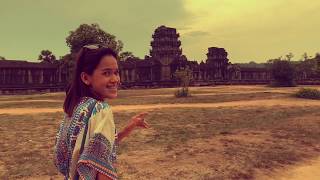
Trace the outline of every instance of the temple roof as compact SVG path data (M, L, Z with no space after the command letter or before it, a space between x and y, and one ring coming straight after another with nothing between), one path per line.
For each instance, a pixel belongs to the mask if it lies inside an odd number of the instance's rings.
M262 68L248 67L240 67L240 71L244 72L242 71L251 72L266 72L269 70L266 68Z
M137 58L128 58L128 59L124 61L120 61L119 64L121 67L122 68L127 68L131 69L132 68L147 67L151 67L153 65L154 61L154 59L152 58L147 59L149 60L145 60Z
M22 69L26 68L30 69L35 68L52 69L53 69L57 68L58 64L54 64L43 61L38 63L36 62L31 62L19 60L0 60L0 68L24 68Z
M267 68L266 64L264 63L236 63L233 65L236 65L240 67L241 68Z
M152 61L146 60L140 60L142 61L137 61L137 67L151 67L152 65Z

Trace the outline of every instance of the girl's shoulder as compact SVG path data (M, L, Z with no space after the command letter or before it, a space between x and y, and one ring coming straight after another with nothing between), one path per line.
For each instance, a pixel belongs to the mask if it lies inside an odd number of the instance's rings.
M87 111L92 110L93 115L94 114L102 110L106 109L110 109L110 107L108 103L104 101L100 101L94 98L90 97L82 97L79 103L75 109L76 113L78 111L83 111L83 110Z
M79 102L75 107L73 111L72 115L70 118L72 122L75 122L86 121L91 117L95 115L100 112L111 111L111 109L107 102L100 101L94 98L90 97L82 97Z

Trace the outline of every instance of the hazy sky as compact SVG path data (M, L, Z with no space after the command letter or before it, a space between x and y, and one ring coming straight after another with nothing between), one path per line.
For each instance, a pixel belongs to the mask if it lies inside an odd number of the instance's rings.
M114 35L124 43L124 50L129 51L142 58L149 53L151 37L155 28L161 25L177 28L182 44L183 53L191 60L205 60L208 46L223 47L228 51L230 62L248 62L253 60L257 62L263 62L268 59L283 56L291 52L295 55L294 59L300 59L304 51L313 56L316 52L320 52L320 0L189 0L120 0L116 1L106 0L0 0L0 55L7 59L36 60L41 50L49 49L58 57L70 52L64 40L71 30L75 30L81 23L98 23L102 29Z

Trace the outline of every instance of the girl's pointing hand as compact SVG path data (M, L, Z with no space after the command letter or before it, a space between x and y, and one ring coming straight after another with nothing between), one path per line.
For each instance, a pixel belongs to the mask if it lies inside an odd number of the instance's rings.
M147 116L148 114L147 112L144 112L140 113L136 115L131 118L131 122L130 125L131 123L134 127L138 126L136 127L148 128L150 127L148 123L146 122L144 118L145 118L146 114Z

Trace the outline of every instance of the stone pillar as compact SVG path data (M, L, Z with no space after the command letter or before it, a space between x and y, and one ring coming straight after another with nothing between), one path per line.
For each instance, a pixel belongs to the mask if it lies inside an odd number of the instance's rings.
M39 83L42 84L43 84L44 76L43 69L41 69L40 72L40 78Z
M170 66L166 65L167 66L161 66L161 80L166 81L166 80L170 80Z
M125 78L124 69L121 69L120 72L120 76L121 82L125 82Z
M24 84L26 83L26 81L25 76L26 72L23 68L21 71L23 72L21 72L21 76L22 82L20 83Z
M31 84L33 83L32 74L31 69L28 69L28 83Z
M60 67L58 70L58 81L60 84L62 80L62 76L61 78L62 74L62 69Z
M136 76L135 69L132 69L131 72L131 82L135 82L136 78L135 79Z
M50 82L44 82L47 84L51 84L53 82L55 74L54 73L51 69L49 72L51 73L46 74L50 77L46 79L50 80L48 81Z
M3 71L3 84L6 84L6 70L5 69L1 70Z
M129 79L129 73L127 68L125 71L125 78L127 82L131 81Z

